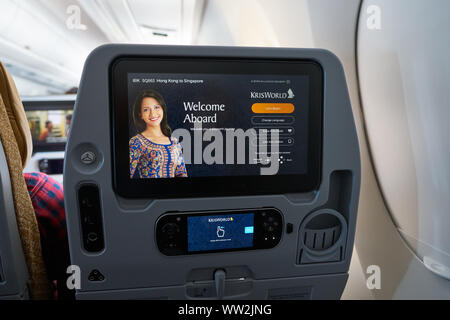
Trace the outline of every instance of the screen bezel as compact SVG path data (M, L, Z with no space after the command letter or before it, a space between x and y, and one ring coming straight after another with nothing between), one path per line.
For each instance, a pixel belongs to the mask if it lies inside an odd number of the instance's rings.
M111 132L113 189L121 196L125 198L169 198L276 194L311 192L319 188L321 176L321 169L323 114L324 78L322 66L315 61L308 59L257 59L173 57L133 57L129 56L116 58L111 64L109 72L110 89ZM179 178L133 179L129 178L129 159L128 144L129 140L128 97L128 73L188 73L193 74L200 73L223 74L288 75L305 75L309 76L308 137L307 174L281 175L198 177ZM124 111L121 106L127 106Z

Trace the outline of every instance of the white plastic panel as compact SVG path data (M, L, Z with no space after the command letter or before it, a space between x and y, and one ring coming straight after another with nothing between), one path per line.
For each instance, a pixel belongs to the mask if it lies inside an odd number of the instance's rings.
M64 159L65 153L64 151L58 151L54 152L38 152L34 154L33 155L27 165L22 172L27 173L36 172L40 172L39 165L39 161L43 159ZM63 175L61 174L53 174L55 175L51 175L51 177L61 184L63 184Z
M425 1L421 0L371 0L363 2L361 15L375 20L359 21L357 53L361 96L371 151L379 182L387 204L400 232L421 259L431 259L442 266L441 271L450 265L450 81L450 18L450 1L444 0Z

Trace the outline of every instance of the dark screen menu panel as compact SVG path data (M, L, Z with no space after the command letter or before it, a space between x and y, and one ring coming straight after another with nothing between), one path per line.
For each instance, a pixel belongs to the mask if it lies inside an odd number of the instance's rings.
M269 249L275 247L281 240L283 229L283 220L281 212L274 208L259 208L255 209L203 212L175 213L168 213L161 216L158 220L156 226L156 240L159 250L164 254L169 256L246 250Z
M247 214L235 214L227 216L200 216L188 217L187 221L188 243L188 252L234 249L244 248L253 246L254 223L254 213Z

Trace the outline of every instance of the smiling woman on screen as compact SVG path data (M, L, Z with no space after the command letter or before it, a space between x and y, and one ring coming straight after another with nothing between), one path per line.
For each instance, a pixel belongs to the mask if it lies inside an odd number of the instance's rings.
M176 138L171 137L171 129L168 124L167 117L167 110L165 102L162 96L157 91L151 90L145 90L138 95L135 101L133 109L133 118L138 134L131 138L129 142L130 162L130 178L162 178L187 177L186 169L182 153L182 149L180 144Z

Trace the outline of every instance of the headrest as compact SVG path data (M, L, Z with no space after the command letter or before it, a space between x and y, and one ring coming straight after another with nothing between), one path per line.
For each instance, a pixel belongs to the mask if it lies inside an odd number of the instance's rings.
M31 156L32 152L32 139L31 134L26 116L23 105L14 82L11 76L2 63L0 61L0 95L5 105L7 113L19 150L22 162L22 167L24 169Z

